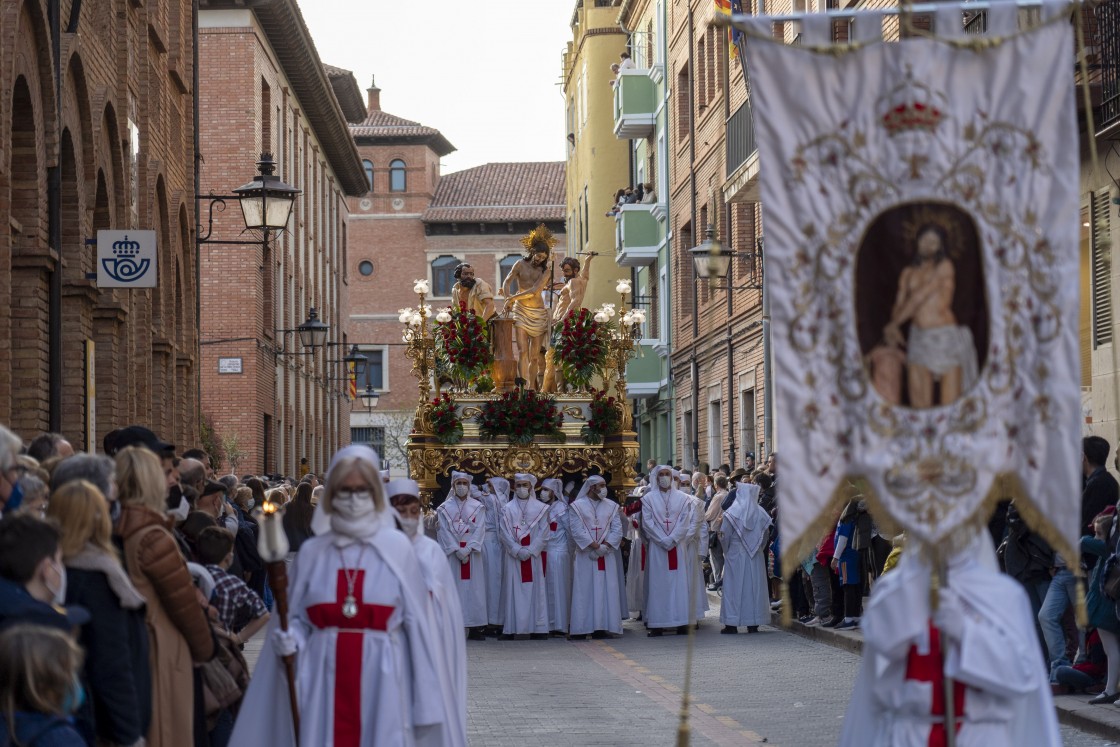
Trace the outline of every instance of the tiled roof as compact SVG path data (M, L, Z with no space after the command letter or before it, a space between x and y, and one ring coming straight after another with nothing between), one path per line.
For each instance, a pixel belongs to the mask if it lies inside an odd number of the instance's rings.
M516 222L565 220L565 164L561 162L514 162L510 163L491 163L442 176L432 203L422 216L422 220L431 223L464 222Z
M348 123L354 123L361 122L366 115L366 105L352 71L347 70L330 65L324 64L323 66L341 109Z
M368 113L364 120L350 126L351 135L356 139L370 139L382 142L427 142L438 155L443 156L456 150L437 129L379 110Z

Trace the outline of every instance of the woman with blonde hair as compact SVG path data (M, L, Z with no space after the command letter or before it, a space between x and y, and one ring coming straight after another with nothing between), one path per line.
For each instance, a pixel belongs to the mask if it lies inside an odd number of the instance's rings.
M369 447L353 445L339 451L331 462L321 509L327 514L328 530L305 541L292 565L289 586L290 623L286 631L272 624L229 743L292 747L300 745L432 745L465 744L465 733L454 737L446 715L454 702L447 676L441 676L442 641L433 627L432 606L412 540L396 528L394 511L387 504L377 456ZM294 733L281 657L295 655L295 687L300 710L300 731Z
M151 647L150 652L152 719L147 738L149 747L166 747L193 743L194 693L192 662L206 662L214 655L214 643L207 617L164 514L166 484L159 457L143 448L127 447L117 454L118 495L122 508L117 530L124 543L125 564L134 585L147 601L146 620Z
M60 547L68 578L66 603L79 605L91 611L91 621L81 628L79 640L87 654L81 678L90 695L75 715L77 727L91 744L132 745L146 735L151 715L151 684L148 637L144 616L144 599L132 584L112 544L109 504L99 489L87 480L76 480L64 484L51 495L47 516L60 525Z
M82 662L82 651L67 633L53 628L28 624L18 624L0 633L0 731L3 745L41 745L45 747L84 747L86 742L70 723L70 717L84 696L78 677Z

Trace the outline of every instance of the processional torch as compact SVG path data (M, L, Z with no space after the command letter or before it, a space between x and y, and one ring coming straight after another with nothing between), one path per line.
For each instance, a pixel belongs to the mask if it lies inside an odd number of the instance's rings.
M266 565L270 589L273 594L281 630L288 631L288 603L287 588L288 584L285 559L289 551L289 544L283 525L283 511L280 505L270 500L266 499L256 517L260 527L258 543L258 553ZM289 694L294 733L297 745L299 740L300 727L295 676L295 655L291 654L282 657L284 664Z

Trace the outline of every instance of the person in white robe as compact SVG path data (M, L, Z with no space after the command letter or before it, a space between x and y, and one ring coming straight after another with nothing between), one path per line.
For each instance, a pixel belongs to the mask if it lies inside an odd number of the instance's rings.
M500 631L502 624L500 597L505 554L501 542L499 530L499 520L502 509L509 500L510 492L510 482L504 478L496 476L488 479L489 490L482 498L485 507L486 525L486 534L483 547L483 555L487 584L487 620L490 631L495 635Z
M737 633L738 626L746 626L750 633L758 632L758 626L770 622L770 608L767 573L766 554L763 548L773 520L758 502L759 485L741 483L737 486L734 501L724 513L719 536L724 553L724 565L720 621L724 626L720 633Z
M604 479L596 474L588 478L568 512L570 532L575 546L570 627L571 639L585 638L590 633L595 638L606 638L610 634L622 635L623 612L619 587L621 558L619 552L623 533L621 511L617 503L606 498L607 491Z
M569 508L563 496L562 483L559 479L550 478L542 481L542 486L538 494L541 501L549 506L549 526L550 534L546 550L542 554L542 564L547 582L550 633L554 635L563 635L567 633L571 595L572 574L571 541L567 525Z
M644 602L645 576L648 549L647 540L641 529L641 497L649 488L639 486L631 493L631 499L638 499L629 509L629 513L624 510L622 518L625 538L630 540L630 552L625 581L628 613L631 619L642 620Z
M483 640L482 628L487 625L487 584L482 552L486 531L485 508L481 502L470 497L471 477L466 473L453 471L449 494L437 509L438 525L437 540L446 556L460 599L464 624L468 628L470 640Z
M422 514L419 485L415 480L399 478L388 482L386 489L390 504L396 510L401 528L412 541L432 604L433 627L438 633L442 645L438 657L442 665L441 682L450 693L446 709L447 725L444 735L445 747L467 747L466 733L467 669L461 605L446 557L438 543L420 531Z
M917 552L904 552L895 568L875 584L862 622L865 644L862 661L842 729L840 747L919 747L945 743L944 676L953 678L957 747L1021 747L1027 745L1061 746L1061 736L1028 596L1019 582L999 572L989 532L980 529L967 547L947 560L947 587L940 588L936 612L930 608L930 563Z
M546 582L541 555L546 549L549 536L549 507L535 498L532 492L537 480L533 475L517 473L514 480L514 498L504 507L499 524L499 530L505 554L501 602L503 621L502 639L508 640L519 634L529 634L532 639L548 638L549 626Z
M332 745L336 747L434 747L454 743L454 717L446 714L451 691L443 683L442 640L432 625L432 608L421 567L411 541L395 527L385 496L376 454L366 446L351 445L336 453L329 466L322 503L330 528L306 541L292 564L289 585L289 626L282 631L277 615L272 621L229 743L235 745ZM294 655L295 685L300 724L298 736L294 729L286 675L280 657Z
M706 587L703 580L703 559L707 553L708 528L704 520L705 510L702 499L695 496L691 479L685 482L683 474L674 469L674 482L689 498L692 509L692 524L686 539L687 545L686 560L687 558L690 589L694 603L694 616L692 621L698 626L709 608Z
M654 487L642 497L642 528L648 540L645 610L645 620L650 636L659 636L668 628L676 628L678 633L687 633L687 626L694 617L695 611L686 554L688 550L686 539L693 526L692 505L688 496L672 487L672 467L663 465L656 467Z

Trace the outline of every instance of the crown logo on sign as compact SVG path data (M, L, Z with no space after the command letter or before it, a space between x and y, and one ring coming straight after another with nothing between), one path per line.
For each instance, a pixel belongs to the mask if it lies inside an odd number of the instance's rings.
M123 239L113 243L112 247L112 251L115 256L122 258L127 258L134 257L140 254L141 250L140 243L136 241L130 241L126 234Z
M889 136L912 131L934 132L945 118L945 97L925 85L914 80L912 70L908 67L902 82L878 101L881 124Z

